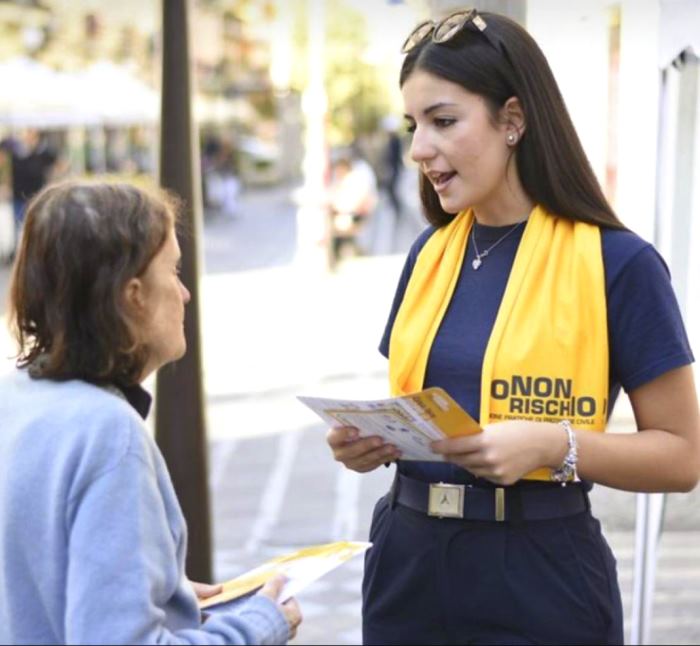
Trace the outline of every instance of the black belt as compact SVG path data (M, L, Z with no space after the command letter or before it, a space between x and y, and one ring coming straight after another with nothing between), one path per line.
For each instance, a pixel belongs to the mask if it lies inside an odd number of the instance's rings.
M521 521L555 519L582 513L590 508L588 496L580 483L570 483L565 485L484 488L475 486L444 483L429 483L397 474L392 487L392 501L408 508L440 518L461 518L467 520L494 521Z

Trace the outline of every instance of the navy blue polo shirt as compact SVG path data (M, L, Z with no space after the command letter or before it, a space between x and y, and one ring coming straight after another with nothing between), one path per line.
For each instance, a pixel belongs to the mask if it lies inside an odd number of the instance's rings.
M670 370L692 363L693 358L666 264L653 246L630 231L602 229L602 249L605 272L610 360L610 413L621 387L629 392ZM479 418L482 363L486 348L524 228L520 226L495 246L476 271L471 267L475 254L471 236L456 287L431 349L423 387L441 386L475 419ZM406 475L426 481L470 482L475 478L462 468L444 463L400 461L399 470ZM435 228L430 226L417 239L409 252L398 286L379 350L388 358L389 341L395 318L418 255ZM498 241L513 226L493 227L474 223L474 230L477 246L482 252Z

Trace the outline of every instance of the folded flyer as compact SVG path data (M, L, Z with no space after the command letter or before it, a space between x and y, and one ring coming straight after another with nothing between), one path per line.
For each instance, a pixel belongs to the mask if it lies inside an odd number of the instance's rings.
M294 596L322 576L341 565L353 557L363 553L370 547L372 543L364 542L341 541L332 543L310 546L282 556L277 557L241 575L223 583L223 592L199 602L201 609L209 608L238 599L258 590L268 581L279 574L288 578L278 601L283 602Z
M482 430L478 423L452 399L448 393L441 388L433 387L410 395L380 400L345 400L300 396L299 400L313 411L330 426L353 426L359 429L360 437L378 436L400 449L402 453L401 460L444 461L444 457L431 451L430 442L445 438L478 433Z

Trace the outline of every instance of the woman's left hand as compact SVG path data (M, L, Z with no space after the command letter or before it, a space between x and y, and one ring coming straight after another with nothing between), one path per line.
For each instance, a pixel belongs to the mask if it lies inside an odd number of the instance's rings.
M481 433L437 441L431 444L432 451L445 456L446 460L466 469L476 476L484 478L500 485L511 485L535 469L546 466L557 468L561 463L567 451L567 435L560 425L516 420L487 425Z
M190 581L198 600L202 601L213 596L222 592L223 586L220 584L213 585L209 584Z

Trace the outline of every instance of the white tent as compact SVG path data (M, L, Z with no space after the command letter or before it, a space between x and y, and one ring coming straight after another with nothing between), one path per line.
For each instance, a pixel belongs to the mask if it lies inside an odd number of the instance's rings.
M662 70L668 67L681 52L687 49L691 50L700 57L700 3L696 0L661 0L659 59L659 66Z
M91 117L75 101L75 84L70 76L55 71L29 58L23 57L16 57L0 62L0 85L7 90L0 94L0 124L15 127L35 126L40 127L53 127L68 126L79 123L90 123Z
M15 57L0 63L0 84L9 90L0 94L0 124L15 127L29 126L42 128L67 127L78 125L121 125L155 123L159 112L159 97L156 91L140 79L128 68L106 61L96 62L84 70L73 72L59 72L26 57Z
M73 81L78 92L74 99L76 109L84 109L105 125L127 125L149 123L155 123L159 117L160 101L159 93L143 81L130 68L107 61L97 61L84 70L75 74Z
M68 72L59 72L29 58L16 57L0 62L0 86L12 89L0 94L0 125L19 127L57 128L75 126L109 126L155 124L159 118L160 100L158 92L139 78L131 67L104 60L95 62L83 70ZM198 121L219 123L237 120L250 120L254 115L250 102L241 98L207 97L199 94L195 99L195 116Z
M666 247L671 261L675 287L682 310L686 304L689 252L691 243L689 234L692 206L692 159L698 147L692 132L700 132L696 108L695 113L686 115L691 119L689 133L686 129L685 143L691 162L685 177L675 172L676 158L684 153L678 149L675 133L678 127L679 102L677 88L672 93L670 79L672 65L693 64L700 52L700 3L696 0L661 0L660 4L658 65L660 72L658 151L656 188L655 243L658 248ZM631 644L650 644L650 636L658 541L662 531L665 501L665 494L638 494L637 501L636 541L631 637ZM684 60L678 61L682 53Z

